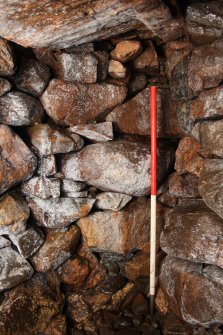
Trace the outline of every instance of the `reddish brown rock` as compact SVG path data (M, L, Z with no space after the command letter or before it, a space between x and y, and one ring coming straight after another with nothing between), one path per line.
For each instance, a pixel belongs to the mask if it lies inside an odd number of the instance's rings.
M75 140L63 133L47 124L38 124L28 129L28 133L30 140L32 144L38 151L39 155L48 155L62 153L66 153L72 151L78 150L83 147L84 143L82 139L78 136L75 137Z
M60 180L55 178L35 177L33 177L26 182L22 185L21 190L24 194L38 197L42 199L47 199L51 197L56 198L60 197Z
M174 172L169 178L168 180L169 190L170 195L177 197L184 198L199 198L200 196L198 189L198 182L199 180L197 176L191 174L187 174L181 175L176 172Z
M87 185L81 182L76 182L72 180L64 179L62 179L61 184L62 182L61 187L64 194L74 192L79 192L83 190L86 186Z
M123 209L117 212L109 211L97 212L88 216L88 217L78 220L77 224L80 228L87 245L90 249L99 252L105 251L121 254L128 253L138 249L149 250L149 223L150 212L149 203L146 198L138 198L132 202ZM158 206L158 214L157 237L159 234L162 223L161 214L161 208Z
M18 89L34 96L37 97L41 95L46 87L49 81L50 76L50 72L48 67L40 61L29 58L22 58L20 66L18 71L14 77L13 76L13 80L15 84Z
M159 69L159 63L156 51L151 41L150 40L147 44L146 49L135 59L133 63L133 67L138 71L140 71L150 75L156 73Z
M48 155L46 156L42 156L39 158L38 167L37 173L42 176L46 176L45 177L53 175L57 172L56 166L56 162L55 157L54 155Z
M85 287L84 286L90 271L90 267L89 262L86 258L78 256L76 256L70 259L69 259L62 264L57 270L58 276L61 282L62 282L69 285L74 285L75 287L80 289Z
M89 306L84 302L83 297L79 294L73 293L69 293L69 294L67 297L67 301L68 307L67 305L68 311L68 313L70 317L74 322L78 323L86 321L91 315L91 311Z
M28 95L21 92L13 91L8 93L0 97L0 121L1 123L13 126L21 126L32 125L41 122L42 117L44 112L42 107L40 103L34 98Z
M142 251L138 251L134 256L132 260L120 264L121 268L121 273L130 280L133 281L141 277L149 277L150 275L150 269L149 271L150 263L150 254L147 252Z
M222 273L223 270L217 267L211 265L203 266L200 264L182 260L169 256L167 256L161 267L160 282L161 287L167 299L170 309L179 317L188 323L195 325L200 325L208 327L212 324L221 324L223 320L222 319L223 312L222 299L223 290ZM196 297L196 303L194 303L194 297Z
M216 121L206 121L202 123L199 124L197 129L198 133L199 141L200 141L203 148L210 154L218 156L223 158L223 131L222 133L223 125L223 120L220 120Z
M0 276L0 292L1 292L16 286L22 282L25 281L30 278L33 274L33 270L29 263L18 253L15 251L10 247L7 247L0 249L0 251L1 271ZM1 304L0 306L0 311L1 309ZM1 330L1 326L0 324L0 328Z
M125 140L118 140L97 144L89 145L77 153L68 156L63 159L63 165L62 169L66 179L72 179L78 181L84 181L102 190L123 193L138 196L148 195L150 191L150 155L148 149L148 145L143 144L140 142L129 142ZM158 155L158 159L160 168L158 175L158 184L162 179L170 166L172 161L172 150L159 144Z
M99 123L84 125L79 125L68 128L69 131L78 134L91 140L97 142L102 142L110 140L112 140L114 136L113 131L112 122L101 122L103 123Z
M10 92L11 87L12 87L9 81L4 78L0 78L0 96L1 96L8 92L9 90Z
M223 160L211 159L213 160L205 160L204 166L201 172L199 182L199 191L205 203L223 219Z
M201 2L192 4L187 7L186 16L186 28L192 42L199 45L207 43L219 38L222 37L223 33L222 27L223 25L223 9L222 2L219 0L217 1L210 1L207 3L203 3Z
M72 82L91 83L96 82L97 78L97 68L98 60L93 54L89 53L77 52L71 53L59 52L61 51L55 53L56 65L56 74L59 79Z
M32 227L29 227L27 230L21 233L17 234L9 235L10 240L11 240L18 250L21 255L25 258L28 258L32 256L40 247L43 244L44 240L43 236L41 232L42 231L38 231Z
M38 222L39 225L44 226L48 228L60 228L68 226L71 223L82 217L87 216L91 209L95 201L94 199L82 198L79 199L63 197L54 199L53 198L47 199L41 199L36 197L32 197L28 199L28 203L31 209L34 216Z
M176 153L176 157L175 168L179 174L187 173L191 173L199 177L204 161L204 159L200 156L201 146L199 142L193 138L189 137L184 137L179 143L178 149L177 149Z
M103 50L102 51L98 50L100 51L95 51L94 54L98 61L97 70L97 79L98 81L102 81L106 79L107 75L108 68L109 62L109 53L107 51Z
M130 93L135 93L140 91L144 89L147 83L147 79L145 74L138 72L134 73L133 73L130 79L128 86Z
M123 208L132 198L131 196L125 194L110 192L102 192L96 196L96 200L95 205L98 209L105 210L110 210L117 211Z
M120 86L104 83L87 85L70 83L59 80L52 79L45 92L41 97L41 101L48 115L57 123L61 125L70 125L85 124L94 121L103 113L121 103L125 99L127 90L124 86Z
M61 312L63 305L63 297L60 291L59 283L53 275L44 276L44 275L37 274L32 278L7 292L2 298L0 306L1 321L0 328L0 334L7 334L30 335L35 335L39 333L43 333L46 328L54 317ZM26 313L23 311L29 311Z
M77 226L73 225L66 229L56 229L48 230L43 244L31 259L32 264L34 268L37 272L45 272L56 269L58 267L66 260L71 257L75 250L80 238L80 231Z
M52 319L50 323L46 329L43 334L46 335L65 335L67 334L66 325L66 319L64 315L61 314Z
M118 42L115 48L111 53L110 55L112 59L125 63L126 62L134 59L141 52L142 48L141 44L139 41L131 40L122 41Z
M0 76L9 76L13 75L15 71L15 67L13 54L11 46L8 43L5 39L1 38L0 39Z
M195 201L187 199L185 202L179 204L173 209L168 212L165 219L165 227L161 235L161 247L166 253L179 258L201 263L213 264L223 268L223 263L222 259L223 253L223 241L218 237L223 235L223 222L221 218L212 211L200 200ZM181 233L184 239L179 239L179 237Z
M163 334L166 335L175 335L177 332L177 335L192 335L196 332L200 335L206 335L208 334L203 327L196 327L196 330L194 329L195 327L194 326L187 323L173 313L169 311L165 316L164 318L163 325Z
M103 307L107 307L105 305L109 302L110 298L110 295L102 292L98 292L100 293L95 293L83 296L83 300L88 304L93 312L95 312L102 309Z
M108 69L108 73L112 78L117 79L122 79L126 77L127 75L127 69L121 62L114 60L110 60L109 63Z
M169 308L168 304L167 299L166 299L162 289L159 287L157 291L156 297L155 300L155 304L156 310L160 313L164 315L168 313Z

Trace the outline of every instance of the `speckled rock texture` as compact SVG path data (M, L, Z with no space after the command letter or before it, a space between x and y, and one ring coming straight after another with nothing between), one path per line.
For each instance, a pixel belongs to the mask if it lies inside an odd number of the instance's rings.
M101 122L103 123L98 123L85 125L81 125L73 126L67 129L71 132L92 140L94 142L105 142L111 140L113 140L114 136L113 131L113 127L112 122Z
M60 197L60 180L55 178L38 177L34 177L25 182L21 187L21 191L26 195L32 196L36 196L42 199L47 199L51 197L56 198Z
M14 58L13 51L10 44L4 39L2 38L0 38L0 76L10 76L14 74L16 67L14 62Z
M12 87L10 83L7 79L3 78L0 78L0 96L1 96L8 92L9 90L10 92L11 87Z

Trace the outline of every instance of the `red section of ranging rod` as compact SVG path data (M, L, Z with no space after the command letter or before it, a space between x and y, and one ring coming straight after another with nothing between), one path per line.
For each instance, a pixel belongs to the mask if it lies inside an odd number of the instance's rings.
M151 86L150 89L150 107L151 111L150 116L150 120L151 130L150 128L151 136L151 195L156 195L157 193L157 113L156 106L157 90L155 86Z

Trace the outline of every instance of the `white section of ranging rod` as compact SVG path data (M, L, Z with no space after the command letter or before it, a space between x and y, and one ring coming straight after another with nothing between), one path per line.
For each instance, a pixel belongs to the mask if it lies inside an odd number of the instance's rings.
M156 285L155 281L156 269L156 202L157 196L155 195L151 195L151 211L150 230L150 297L153 296L155 296L155 291Z

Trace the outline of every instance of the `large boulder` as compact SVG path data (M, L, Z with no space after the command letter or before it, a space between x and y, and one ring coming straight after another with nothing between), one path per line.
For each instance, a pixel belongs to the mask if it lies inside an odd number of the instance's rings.
M150 146L139 142L135 142L124 140L118 140L109 142L89 145L77 153L68 155L63 159L62 170L66 178L78 181L83 181L100 189L107 191L112 191L137 196L142 196L150 194ZM163 145L159 145L158 150L158 184L163 179L168 169L171 165L173 156L173 150Z

